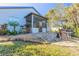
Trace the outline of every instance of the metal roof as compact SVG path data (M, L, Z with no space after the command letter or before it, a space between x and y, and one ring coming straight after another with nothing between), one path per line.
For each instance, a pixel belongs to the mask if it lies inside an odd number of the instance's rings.
M26 8L29 9L33 9L40 15L41 15L34 7L30 7L22 6L0 6L0 9L22 9Z

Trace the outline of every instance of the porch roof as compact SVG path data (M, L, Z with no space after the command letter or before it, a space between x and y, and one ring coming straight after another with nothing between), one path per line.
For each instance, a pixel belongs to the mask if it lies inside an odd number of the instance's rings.
M39 15L35 13L30 13L23 18L26 18L31 15L35 15L43 18L47 20L47 18L43 16Z

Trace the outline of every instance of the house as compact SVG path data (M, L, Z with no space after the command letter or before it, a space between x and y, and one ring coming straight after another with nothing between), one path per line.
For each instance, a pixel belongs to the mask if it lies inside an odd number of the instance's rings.
M41 16L39 12L33 7L21 7L15 6L17 7L13 6L15 7L0 7L0 24L4 24L9 22L10 21L15 21L19 22L19 26L17 26L16 31L19 32L22 28L26 30L26 33L34 33L43 32L47 32L47 19L45 17ZM7 28L8 30L13 31L12 29L14 28L8 25Z
M30 32L34 33L41 32L47 32L47 18L44 17L40 15L33 13L28 14L26 17L25 15L26 23L26 27L27 31L25 32Z
M6 30L7 28L7 24L4 24L0 25L0 30Z

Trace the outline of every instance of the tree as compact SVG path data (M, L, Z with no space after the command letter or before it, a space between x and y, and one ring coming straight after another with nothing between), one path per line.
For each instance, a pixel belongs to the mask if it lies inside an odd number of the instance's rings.
M79 37L79 20L78 22L79 16L79 4L74 4L72 5L73 9L72 13L73 13L74 20L73 20L75 24L74 30L74 34L78 37Z
M46 15L45 16L47 19L48 17L48 22L49 30L52 31L52 29L51 28L55 26L58 26L57 21L59 19L59 15L57 13L55 9L50 9Z
M51 32L53 28L57 28L58 29L62 27L62 24L60 23L61 21L60 14L55 10L57 9L53 9L49 10L47 14L44 16L48 18L48 23L50 30ZM64 18L62 16L62 22Z
M74 18L72 14L72 7L67 7L65 8L64 9L65 13L64 18L64 20L67 20L66 24L65 24L67 28L69 28L73 29L74 27L74 20L73 22Z
M16 32L16 27L20 24L16 21L9 21L8 24L13 27L13 31Z
M49 10L47 14L46 15L47 19L48 17L48 22L50 27L53 27L53 25L58 26L59 26L59 24L55 22L57 22L61 20L67 21L63 24L64 27L65 25L67 29L70 29L74 32L75 29L75 32L78 36L79 28L78 30L79 26L79 3L75 3L77 4L71 4L71 6L65 7L63 7L63 4L57 4L56 8L54 9ZM63 8L63 12L62 10ZM59 5L60 5L60 6L59 7ZM63 14L64 14L64 15L63 16Z
M72 4L70 7L66 8L65 9L65 13L66 11L65 17L68 21L66 25L68 26L66 27L72 28L75 35L76 33L76 36L79 36L79 20L78 22L79 16L78 18L79 14L79 4Z

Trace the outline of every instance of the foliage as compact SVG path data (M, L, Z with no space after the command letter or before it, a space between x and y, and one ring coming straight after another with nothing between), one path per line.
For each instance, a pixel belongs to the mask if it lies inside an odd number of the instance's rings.
M4 35L8 34L8 30L0 30L0 35Z
M16 27L20 24L16 21L9 21L8 24L13 27L13 31L15 32L16 31Z
M52 10L49 10L47 14L46 13L45 17L48 18L48 25L51 32L53 30L51 28L55 26L59 26L57 23L58 19L59 19L59 15L57 13L55 9L50 9ZM56 24L57 25L55 25L55 24Z
M79 28L74 28L74 31L73 36L78 37L79 37Z
M13 31L8 33L11 35L16 35L18 33L15 31Z
M78 19L79 19L78 15L79 17L79 4L77 2L76 4L72 4L72 5L68 7L64 7L63 11L64 9L64 13L65 15L61 18L61 16L59 16L58 12L54 9L49 10L47 14L46 15L47 19L48 17L48 24L51 29L54 25L55 27L59 26L60 27L58 23L56 24L54 23L58 22L58 19L60 22L60 18L63 19L63 20L67 20L63 26L67 27L66 28L66 29L70 29L73 30L74 34L73 32L74 36L78 36L77 37L79 36L77 32L78 32L78 29L76 28L79 24ZM61 6L61 8L62 8L62 7ZM50 29L50 31L51 31L51 30Z

